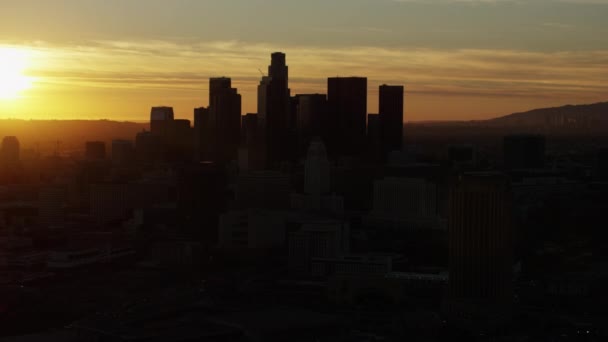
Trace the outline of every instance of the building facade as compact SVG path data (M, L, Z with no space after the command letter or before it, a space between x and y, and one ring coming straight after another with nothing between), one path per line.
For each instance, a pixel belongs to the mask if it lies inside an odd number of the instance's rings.
M330 155L344 156L361 154L365 146L366 136L367 100L367 78L361 77L336 77L334 78L328 78L328 93L329 129L325 140L328 144Z

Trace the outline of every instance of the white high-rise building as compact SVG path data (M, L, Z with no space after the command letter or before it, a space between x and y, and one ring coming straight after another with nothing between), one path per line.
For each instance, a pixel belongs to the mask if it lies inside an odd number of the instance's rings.
M320 138L314 138L310 145L305 163L305 175L304 194L292 194L291 199L291 205L292 209L304 211L329 214L331 216L342 216L344 209L343 198L334 194L330 194L331 188L331 174L330 163L328 159L326 149L324 144Z

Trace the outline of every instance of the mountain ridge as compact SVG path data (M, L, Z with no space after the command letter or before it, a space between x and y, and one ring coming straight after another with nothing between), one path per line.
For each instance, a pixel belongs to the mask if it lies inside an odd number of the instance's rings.
M509 114L501 117L486 120L482 121L489 124L507 126L541 126L557 128L571 128L582 127L593 128L596 124L604 125L608 125L608 102L599 102L597 103L578 105L567 105L563 106L534 109L528 111Z

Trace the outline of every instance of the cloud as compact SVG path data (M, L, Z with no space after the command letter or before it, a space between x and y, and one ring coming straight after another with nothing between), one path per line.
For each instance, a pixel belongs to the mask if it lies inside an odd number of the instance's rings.
M96 41L86 45L70 46L39 46L35 49L42 62L39 69L31 71L51 80L87 79L96 85L123 79L125 83L152 84L156 82L181 84L189 82L198 83L212 76L225 75L240 79L252 81L260 77L258 69L265 69L270 51L286 50L293 76L324 81L327 76L352 74L367 75L373 80L380 82L388 81L413 85L418 84L428 84L465 87L467 83L479 83L500 85L511 84L542 85L545 90L548 84L560 85L559 90L565 85L596 87L608 86L605 82L608 77L608 51L583 51L537 52L509 50L397 48L384 48L364 46L334 49L315 47L281 47L269 44L253 44L236 41L221 41L206 43L179 43L164 41Z
M53 94L87 94L96 99L93 95L107 93L117 99L116 107L136 97L142 106L154 105L155 101L169 103L177 98L187 111L197 105L205 105L209 77L228 76L243 95L244 112L256 110L256 91L260 76L258 69L265 70L272 51L286 51L290 70L290 85L293 93L326 92L326 77L359 75L368 77L370 93L375 94L378 84L404 84L408 98L477 98L546 99L554 101L583 102L600 99L608 93L608 50L586 51L537 52L519 50L473 49L385 48L364 46L329 48L310 46L284 47L262 43L252 44L238 41L194 42L175 42L155 40L141 41L102 40L72 45L58 45L40 42L17 47L28 51L31 66L26 72L37 79L40 87ZM376 105L370 101L371 111Z

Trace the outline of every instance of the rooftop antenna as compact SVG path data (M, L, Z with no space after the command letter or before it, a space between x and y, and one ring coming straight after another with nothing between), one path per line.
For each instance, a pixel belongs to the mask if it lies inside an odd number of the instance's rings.
M263 77L265 77L265 75L262 71L262 70L258 68L258 70L262 76Z

